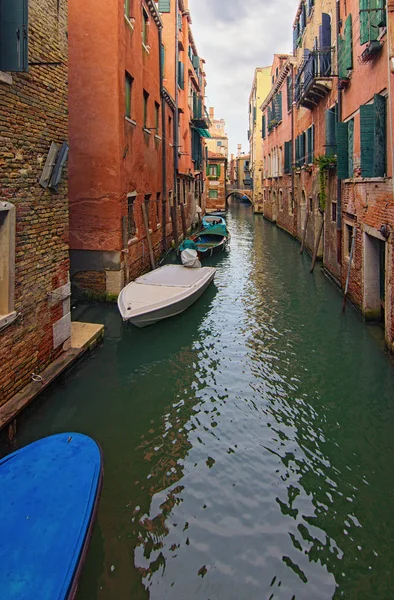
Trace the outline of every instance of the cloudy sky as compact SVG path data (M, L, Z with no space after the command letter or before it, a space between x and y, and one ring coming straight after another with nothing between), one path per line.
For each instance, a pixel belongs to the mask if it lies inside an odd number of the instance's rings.
M247 133L248 125L248 101L255 68L272 64L273 53L290 53L292 49L292 26L299 0L189 0L189 7L191 11L193 33L199 53L206 61L207 83L207 104L215 107L215 116L226 120L227 131L230 139L230 152L236 152L237 144L242 142L243 150L248 151Z

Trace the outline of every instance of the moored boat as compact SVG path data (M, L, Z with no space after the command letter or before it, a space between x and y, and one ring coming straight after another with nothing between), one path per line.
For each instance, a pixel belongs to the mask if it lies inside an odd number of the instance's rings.
M118 307L123 320L129 321L138 327L144 327L181 313L194 303L203 293L212 281L217 270L212 267L188 268L181 265L166 265L138 278L126 286L121 292L118 298Z
M218 224L212 224L198 232L197 232L182 242L179 248L180 253L181 252L186 249L196 249L200 258L211 256L215 251L224 250L229 241L229 233L225 224L220 223Z
M220 224L226 226L226 222L224 218L218 215L205 215L202 219L202 227L206 229L207 228L213 225L217 225Z
M79 577L90 539L98 505L102 482L102 461L101 452L96 442L87 436L74 433L66 433L48 437L35 442L7 456L0 461L0 494L1 500L0 533L0 579L1 597L10 600L71 600L75 597Z

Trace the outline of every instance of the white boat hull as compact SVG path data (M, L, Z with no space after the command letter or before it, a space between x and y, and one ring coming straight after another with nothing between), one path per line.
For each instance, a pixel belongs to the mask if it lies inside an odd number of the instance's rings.
M216 269L209 267L202 267L198 269L188 269L180 265L168 265L139 278L124 288L121 292L118 299L118 306L122 317L125 321L129 321L136 326L142 328L179 314L188 308L202 295L214 278Z

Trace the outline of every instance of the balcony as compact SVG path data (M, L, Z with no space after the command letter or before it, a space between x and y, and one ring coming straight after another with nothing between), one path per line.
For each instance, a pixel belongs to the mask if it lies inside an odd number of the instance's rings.
M191 120L194 126L199 129L209 129L211 124L208 113L203 105L202 97L193 97L193 108Z
M334 61L334 49L331 47L312 51L304 50L304 59L299 68L295 83L295 100L297 104L309 109L316 107L320 101L332 88L332 83L334 75L333 69Z

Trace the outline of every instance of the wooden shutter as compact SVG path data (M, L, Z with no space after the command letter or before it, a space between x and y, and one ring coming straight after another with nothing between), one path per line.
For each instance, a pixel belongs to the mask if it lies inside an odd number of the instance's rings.
M159 12L164 13L169 13L170 11L170 4L171 4L170 0L159 0L158 7Z
M345 53L345 68L350 71L353 67L353 53L352 30L352 16L350 13L347 19L346 19L344 31Z
M292 107L293 97L293 93L292 78L293 77L289 76L287 78L287 107L288 111L290 111Z
M306 152L306 134L304 131L300 136L300 164L303 165L305 164Z
M278 122L282 121L282 92L279 92L276 97L276 118Z
M374 97L374 110L375 114L374 133L374 177L384 177L386 173L386 156L387 152L386 129L386 98L376 93Z
M336 138L335 134L336 126L335 128L336 122L336 112L334 108L326 110L325 115L326 140L326 155L332 155L336 154L337 147L336 146Z
M382 27L386 26L386 0L376 0L376 7L379 9L377 13L377 25L378 27Z
M266 135L266 117L265 113L262 117L262 138L265 139Z
M361 150L361 173L363 177L374 177L374 132L375 110L374 105L362 105L360 108L360 128Z
M284 143L284 173L286 174L290 173L291 169L291 141L289 141Z
M47 188L49 184L54 166L55 166L57 156L60 148L56 143L52 142L48 153L42 174L39 183L42 187Z
M192 60L193 66L194 67L196 71L198 71L200 63L200 59L199 56L195 55L194 55Z
M348 140L348 122L344 123L337 123L336 131L337 145L337 174L338 178L343 179L347 179L349 176L349 163Z
M346 59L346 43L344 38L339 37L338 42L338 74L340 79L346 79L348 76L348 71L346 65L347 60Z
M178 84L181 89L184 89L184 63L180 61L178 63Z
M352 178L354 173L354 119L351 119L348 123L348 177Z
M311 131L311 140L310 157L310 161L312 164L314 160L315 142L315 129L314 124L312 124L310 129Z
M257 111L256 107L253 107L253 123L255 123L256 119Z
M297 48L298 42L298 28L295 26L293 29L293 53L295 54Z
M68 158L69 148L68 143L64 142L61 147L58 153L56 161L52 174L49 185L50 188L57 192L59 183L60 183L64 166Z
M360 4L359 3L360 9L359 17L360 23L360 45L366 44L369 40L369 13L366 11L369 7L369 0L359 0Z
M320 59L320 75L327 76L331 74L331 17L326 13L322 13L322 24L319 28L319 48L321 52Z
M381 11L376 10L379 6L379 0L369 0L369 6L370 12L368 13L369 21L369 41L373 41L378 40L379 34L380 33L379 28L378 21L380 17L379 14Z
M218 164L216 166L216 171L217 177L220 177L221 171L221 166L222 165Z
M0 70L11 72L23 72L28 71L28 0L1 0L0 5Z

